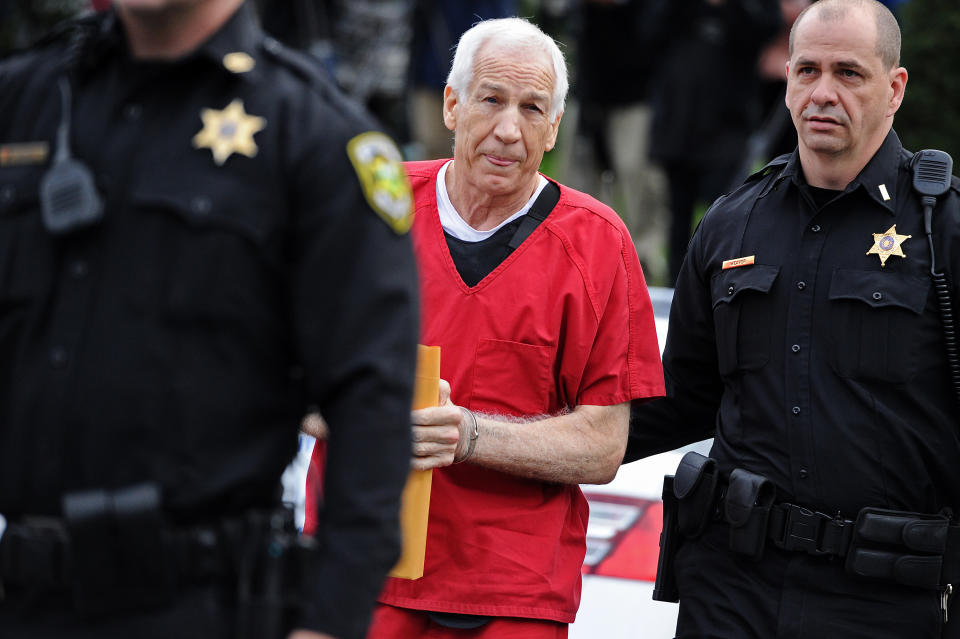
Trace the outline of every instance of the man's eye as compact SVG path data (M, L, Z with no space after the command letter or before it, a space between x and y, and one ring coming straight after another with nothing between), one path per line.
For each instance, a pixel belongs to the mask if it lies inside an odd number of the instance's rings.
M855 78L860 77L860 74L850 69L842 69L841 74L846 78Z
M815 68L808 66L798 68L798 75L812 75L816 72Z
M529 104L531 105L526 105L527 110L538 113L542 112L542 109L538 106L534 104Z
M497 98L492 96L487 97L482 100L487 103L494 104L498 102Z

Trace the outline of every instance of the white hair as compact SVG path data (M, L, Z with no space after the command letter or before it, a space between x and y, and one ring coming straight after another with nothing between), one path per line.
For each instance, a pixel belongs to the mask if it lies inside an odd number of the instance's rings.
M526 19L514 18L491 19L479 22L462 34L457 45L452 65L446 83L460 96L464 95L473 78L474 62L477 51L488 42L513 49L518 48L531 48L542 51L551 58L554 76L554 86L551 102L550 118L553 119L563 111L567 92L569 87L565 60L562 53L554 40Z

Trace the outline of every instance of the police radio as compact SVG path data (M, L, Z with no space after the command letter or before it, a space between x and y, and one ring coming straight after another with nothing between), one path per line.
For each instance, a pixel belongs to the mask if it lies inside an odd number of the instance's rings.
M924 219L924 228L928 241L931 259L930 273L941 315L946 353L956 400L960 403L960 357L958 351L956 329L949 286L944 271L937 271L932 232L932 214L938 198L948 192L951 186L952 167L953 163L950 155L944 151L927 149L917 152L912 159L913 179L913 188L921 197Z
M71 90L67 77L61 76L58 83L61 99L61 115L57 133L56 152L52 165L43 176L40 185L40 201L44 226L53 235L62 235L98 223L103 218L103 203L96 189L92 172L84 163L72 157L69 142L71 111Z

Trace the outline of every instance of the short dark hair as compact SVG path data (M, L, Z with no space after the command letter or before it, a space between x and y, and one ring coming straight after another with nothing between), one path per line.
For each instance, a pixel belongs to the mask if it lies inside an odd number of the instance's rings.
M808 13L816 11L818 19L826 21L834 21L839 20L846 16L850 8L867 8L873 12L876 23L876 52L887 69L891 69L899 65L901 42L901 34L899 26L895 17L887 7L877 0L818 0L803 10L796 19L791 29L789 37L789 54L792 59L794 47L794 36L798 26Z

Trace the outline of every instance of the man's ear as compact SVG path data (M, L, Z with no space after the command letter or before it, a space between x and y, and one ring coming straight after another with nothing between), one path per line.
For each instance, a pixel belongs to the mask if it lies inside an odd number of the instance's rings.
M444 88L443 109L443 118L445 126L451 131L454 131L456 127L456 118L458 102L458 98L456 92L448 85Z
M905 95L905 89L908 78L907 70L903 67L898 67L890 70L890 76L891 96L888 109L888 116L893 116L901 105Z
M558 134L560 122L564 112L559 112L551 126L551 130L546 141L545 151L550 152L555 146Z
M785 64L785 77L787 80L787 82L790 82L790 63L789 58ZM789 104L787 102L788 97L785 91L784 98L784 102L789 110Z

